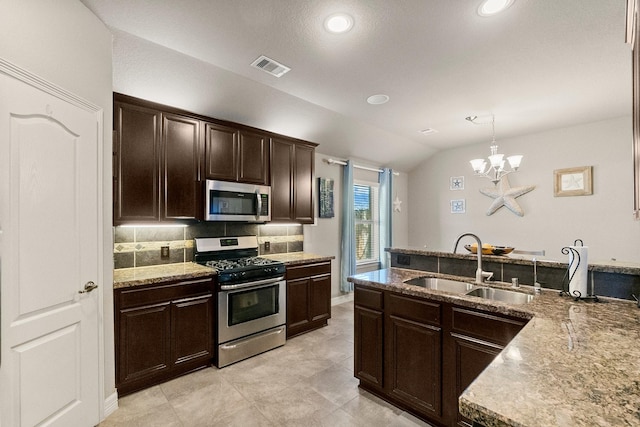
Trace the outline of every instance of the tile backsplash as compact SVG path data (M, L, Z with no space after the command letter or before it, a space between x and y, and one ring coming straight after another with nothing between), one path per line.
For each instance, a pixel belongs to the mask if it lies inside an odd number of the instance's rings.
M272 254L292 252L298 252L303 250L303 230L302 225L265 225L229 222L202 222L185 227L173 226L149 227L114 227L114 268L121 268L137 267L182 262L193 260L195 237L212 237L254 235L258 236L259 254ZM164 245L169 247L169 256L164 259L161 255L161 249ZM269 243L269 250L264 249L267 242Z

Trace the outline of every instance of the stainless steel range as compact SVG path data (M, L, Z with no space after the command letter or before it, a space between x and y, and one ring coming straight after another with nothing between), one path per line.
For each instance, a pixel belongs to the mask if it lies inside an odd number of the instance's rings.
M220 368L285 344L286 334L286 300L285 267L283 263L258 257L258 245L256 236L239 236L241 237L195 238L195 262L214 268L218 271L218 329L217 366Z

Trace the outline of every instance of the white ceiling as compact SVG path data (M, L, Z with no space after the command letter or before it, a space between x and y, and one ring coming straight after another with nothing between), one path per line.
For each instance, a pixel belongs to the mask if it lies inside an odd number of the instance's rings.
M158 95L156 101L164 101L201 114L236 121L320 143L319 151L341 157L351 157L408 171L435 151L490 140L490 127L476 126L464 120L465 116L495 114L498 143L505 138L631 114L631 66L629 46L624 44L625 0L518 0L502 14L487 19L476 14L479 0L163 0L81 0L114 31L114 90L138 96L146 94L139 88L155 78L168 88L172 83L156 67L165 63L168 71L177 61L202 70L177 77L189 99L172 99ZM341 35L328 34L323 27L324 17L336 12L348 12L356 21L352 31ZM262 54L293 68L279 79L249 65ZM375 107L366 103L367 96L379 93L390 95L390 102ZM203 72L215 74L216 94L202 82ZM157 64L152 74L135 73L145 63ZM431 127L439 131L427 137L418 131ZM219 101L236 98L234 106Z

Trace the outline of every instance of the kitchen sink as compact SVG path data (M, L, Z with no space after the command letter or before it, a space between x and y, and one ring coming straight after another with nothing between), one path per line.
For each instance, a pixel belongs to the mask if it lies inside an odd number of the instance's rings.
M447 279L428 277L420 277L422 278L417 278L406 281L405 284L417 286L429 289L455 293L465 293L473 289L473 285L469 283Z
M477 288L465 294L469 296L474 296L497 301L513 304L525 304L531 302L533 299L533 295L519 292L490 288Z

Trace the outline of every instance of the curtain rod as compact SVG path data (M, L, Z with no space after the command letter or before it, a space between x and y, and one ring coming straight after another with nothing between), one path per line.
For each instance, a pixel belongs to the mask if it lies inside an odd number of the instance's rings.
M380 173L384 171L378 168L374 168L353 164L353 167L356 168L371 171ZM347 165L346 161L337 160L330 158L326 159L323 159L325 162L331 165L335 164L342 165ZM400 173L394 171L392 175L398 176L399 174Z

